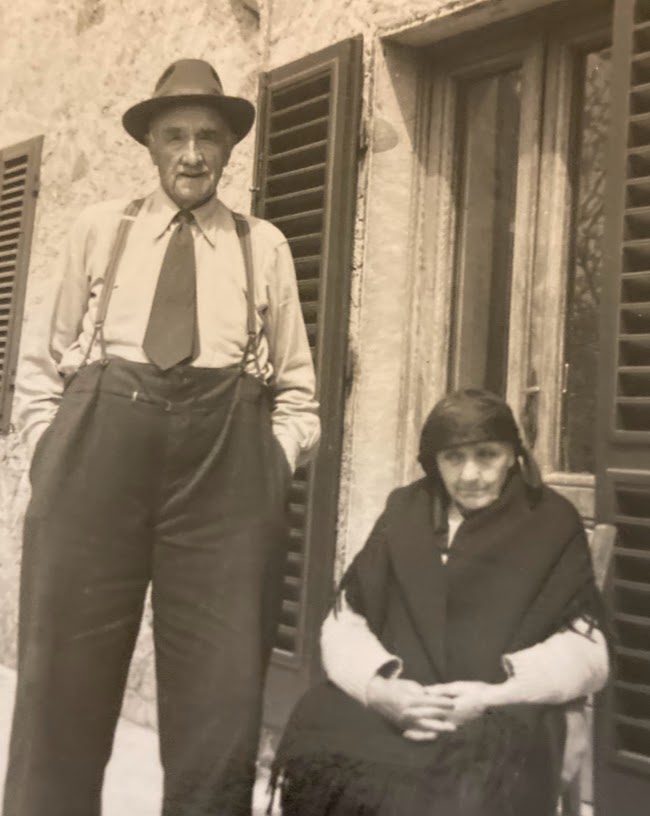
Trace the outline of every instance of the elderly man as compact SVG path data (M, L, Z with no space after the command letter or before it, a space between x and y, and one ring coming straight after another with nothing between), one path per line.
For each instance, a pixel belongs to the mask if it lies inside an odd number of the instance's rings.
M247 100L225 95L215 69L201 60L180 60L163 72L152 98L130 108L122 120L128 133L147 147L160 176L160 188L139 202L107 202L86 209L73 227L63 257L61 283L53 303L47 347L24 358L24 434L35 449L31 469L32 499L26 516L20 608L18 685L3 816L92 816L100 813L101 789L147 589L151 584L165 816L249 814L259 728L262 688L278 614L286 540L285 511L291 472L316 447L319 431L313 369L288 242L270 223L232 213L215 195L233 146L250 131L255 111Z

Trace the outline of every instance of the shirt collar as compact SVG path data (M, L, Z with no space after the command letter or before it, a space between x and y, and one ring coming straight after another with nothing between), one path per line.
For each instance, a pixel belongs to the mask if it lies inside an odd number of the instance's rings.
M197 227L212 247L215 245L218 231L226 227L228 211L215 195L205 203L192 211ZM152 195L149 209L147 214L150 222L152 236L157 240L167 231L173 219L179 211L178 207L169 197L160 186Z
M448 527L448 536L447 547L451 547L451 546L460 526L464 520L464 518L459 508L452 502L449 506L447 513Z

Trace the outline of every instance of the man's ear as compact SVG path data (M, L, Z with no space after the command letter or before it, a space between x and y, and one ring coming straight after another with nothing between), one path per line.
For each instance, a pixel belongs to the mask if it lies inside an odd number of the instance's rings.
M229 136L228 141L227 151L224 164L224 167L227 166L230 160L233 149L236 144L236 138L229 126L228 131Z
M157 159L157 153L156 153L154 140L150 130L149 130L145 137L145 144L149 152L152 161L155 166L159 165L158 164Z

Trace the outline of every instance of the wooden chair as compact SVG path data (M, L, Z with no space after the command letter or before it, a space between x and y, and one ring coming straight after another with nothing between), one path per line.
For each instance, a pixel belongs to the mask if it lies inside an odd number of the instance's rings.
M597 587L602 590L604 587L614 550L617 533L615 526L607 524L600 524L595 527L591 536L590 548ZM563 792L561 799L559 813L563 816L581 816L581 779L582 773L579 771Z

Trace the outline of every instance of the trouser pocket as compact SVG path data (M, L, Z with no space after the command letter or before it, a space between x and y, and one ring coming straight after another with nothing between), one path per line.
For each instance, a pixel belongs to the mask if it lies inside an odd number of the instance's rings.
M29 479L32 484L38 467L38 465L41 460L49 438L52 428L52 422L45 429L37 441L32 454L29 470Z
M279 494L285 502L288 501L289 492L291 487L292 478L293 474L286 455L282 446L278 439L273 434L274 464L275 462L274 474L279 490Z

